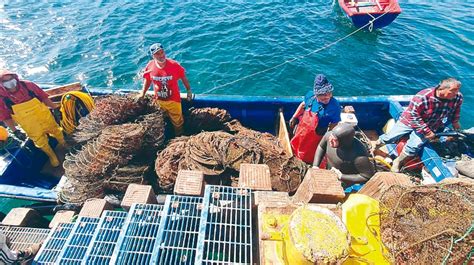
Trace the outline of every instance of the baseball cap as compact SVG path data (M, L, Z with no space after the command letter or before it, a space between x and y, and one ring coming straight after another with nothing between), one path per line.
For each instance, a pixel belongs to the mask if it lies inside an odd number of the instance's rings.
M152 56L157 52L161 50L163 50L163 45L160 43L155 43L151 45L149 49L150 55L152 55Z

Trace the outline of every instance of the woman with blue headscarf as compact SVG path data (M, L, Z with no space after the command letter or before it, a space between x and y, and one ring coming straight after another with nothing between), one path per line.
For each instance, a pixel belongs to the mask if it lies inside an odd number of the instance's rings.
M307 93L304 100L299 106L290 121L290 127L293 128L298 124L294 136L291 140L291 145L294 155L309 164L312 164L317 146L326 132L337 124L340 120L341 107L339 103L333 96L333 87L324 74L318 74L315 79L313 89Z

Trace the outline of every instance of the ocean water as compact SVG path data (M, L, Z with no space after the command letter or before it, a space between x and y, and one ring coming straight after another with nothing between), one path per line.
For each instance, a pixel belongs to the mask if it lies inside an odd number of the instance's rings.
M315 73L325 73L334 86L336 96L414 94L424 88L433 86L446 77L457 77L463 84L461 89L465 97L461 122L465 129L474 126L474 10L474 1L400 1L403 12L390 26L373 32L361 31L338 43L320 51L315 51L344 37L356 30L344 16L336 1L287 2L261 1L212 1L155 2L135 1L0 1L0 67L16 71L24 78L40 83L62 84L79 81L92 88L141 89L139 73L150 58L146 50L153 42L162 42L168 56L177 60L187 69L188 78L195 93L260 95L278 96L303 95L312 85Z

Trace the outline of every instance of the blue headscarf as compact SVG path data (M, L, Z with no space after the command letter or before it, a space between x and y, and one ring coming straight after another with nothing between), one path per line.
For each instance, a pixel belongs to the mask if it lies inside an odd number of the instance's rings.
M325 75L321 74L319 74L315 77L313 89L314 93L316 96L325 94L333 91L333 86L330 84Z

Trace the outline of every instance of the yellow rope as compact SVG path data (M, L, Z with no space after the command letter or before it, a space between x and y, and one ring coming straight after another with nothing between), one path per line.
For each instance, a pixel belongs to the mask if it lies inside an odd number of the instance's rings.
M78 91L72 91L63 95L61 101L61 105L60 110L62 117L60 124L61 126L67 134L71 134L75 129L78 124L78 122L81 117L76 117L76 112L78 105L76 105L76 101L79 100L82 102L89 112L94 108L94 102L90 94Z

